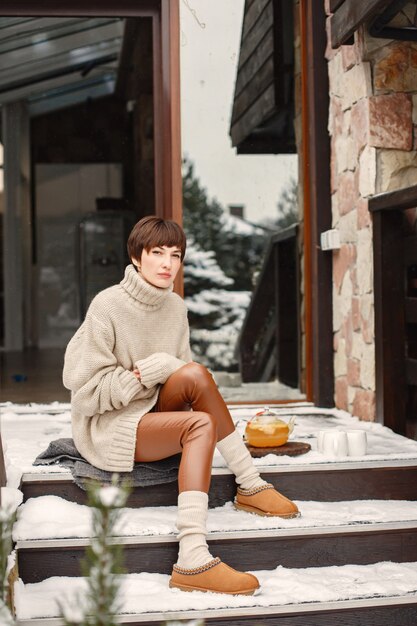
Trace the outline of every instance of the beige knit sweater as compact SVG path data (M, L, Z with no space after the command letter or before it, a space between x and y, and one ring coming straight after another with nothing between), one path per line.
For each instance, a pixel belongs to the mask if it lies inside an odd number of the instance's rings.
M131 471L133 467L137 426L142 416L150 411L157 401L160 386L180 367L191 360L187 314L183 300L170 289L160 289L146 282L136 271L132 264L126 268L124 279L120 283L101 292L93 299L84 321L67 346L63 374L64 386L71 390L71 406L73 438L78 451L94 466L109 471ZM141 372L141 382L137 380L132 371L135 367Z

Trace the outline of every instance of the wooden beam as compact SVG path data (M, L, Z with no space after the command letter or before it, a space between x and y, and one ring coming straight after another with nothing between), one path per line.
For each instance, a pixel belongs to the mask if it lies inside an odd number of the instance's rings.
M334 406L333 340L332 279L332 254L323 253L320 248L320 234L331 227L330 156L330 143L327 127L329 104L328 70L325 58L326 36L324 7L318 9L314 0L304 0L301 4L302 10L301 29L302 52L303 130L304 193L306 202L305 211L305 268L304 279L306 303L307 372L311 377L311 390L306 396L320 406Z
M155 209L155 215L182 223L182 170L180 96L180 43L179 0L161 0L159 11L153 14L153 68L154 144ZM181 271L176 278L174 289L178 294L183 295L184 289L183 272Z
M26 344L31 342L33 317L29 315L32 299L31 271L32 267L32 231L32 223L30 193L31 167L30 146L30 122L27 104L22 101L2 106L2 121L4 152L4 205L3 228L3 247L5 346L6 350L23 350Z
M412 186L407 188L375 195L369 199L369 211L372 212L390 210L403 210L417 207L417 185Z
M167 95L165 103L166 110L167 126L169 137L165 143L166 183L169 179L170 186L164 186L165 197L164 206L164 214L166 218L174 220L178 223L182 223L182 180L181 121L180 70L180 17L179 0L162 0L161 9L162 33L164 40L169 40L169 45L164 46L162 71L163 73L164 91ZM171 149L167 155L168 145Z
M135 21L127 18L125 26L123 40L119 58L117 76L115 91L115 95L122 98L128 87L130 67L132 63L132 59L134 52L135 37L138 35L137 31Z
M69 3L68 0L41 0L35 4L30 0L20 0L17 4L15 0L3 0L0 7L0 16L58 16L116 16L118 17L151 15L159 8L160 0L117 0L90 0L87 2L84 0L73 0Z
M331 18L331 43L333 48L337 48L344 44L351 37L361 24L368 21L379 12L382 12L393 0L345 0L340 6Z

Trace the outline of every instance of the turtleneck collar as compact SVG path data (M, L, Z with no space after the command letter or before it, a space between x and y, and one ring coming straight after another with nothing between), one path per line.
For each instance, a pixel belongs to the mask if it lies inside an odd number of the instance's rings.
M172 292L173 288L172 286L166 289L157 287L149 283L142 277L140 273L135 270L134 266L130 263L126 268L124 277L120 283L121 287L132 297L140 303L145 308L149 310L160 308L168 295Z

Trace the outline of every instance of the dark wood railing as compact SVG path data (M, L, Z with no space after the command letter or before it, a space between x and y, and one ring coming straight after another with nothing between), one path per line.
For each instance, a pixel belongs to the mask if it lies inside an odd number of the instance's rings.
M406 212L417 207L417 185L409 188L374 196L369 202L369 208L373 217L375 325L376 405L377 419L397 432L413 436L417 434L417 240L415 225L416 212Z
M255 289L242 326L237 348L242 382L265 382L277 378L282 382L292 387L299 387L299 283L299 260L297 246L297 225L293 225L271 236Z

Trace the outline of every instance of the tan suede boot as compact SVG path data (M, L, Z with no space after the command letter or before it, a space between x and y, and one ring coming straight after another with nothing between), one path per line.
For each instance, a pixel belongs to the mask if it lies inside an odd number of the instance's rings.
M283 518L293 518L301 516L295 503L288 499L277 491L272 484L266 483L265 485L251 489L246 489L238 488L234 504L235 508L263 516L275 516Z
M261 478L250 454L236 430L216 444L229 468L235 475L239 486L235 500L236 508L263 516L277 516L285 518L298 517L300 514L296 505L277 491L268 483Z
M208 563L200 567L192 569L185 569L174 564L172 575L169 584L170 588L178 588L184 591L198 591L220 593L232 595L252 595L260 586L257 578L252 574L240 572L230 567L221 561L220 558L216 558Z

